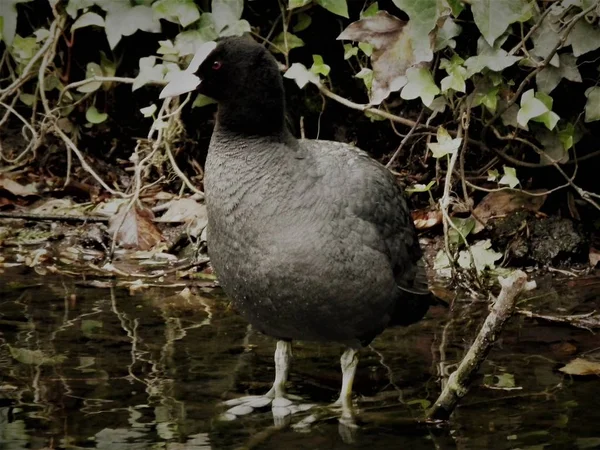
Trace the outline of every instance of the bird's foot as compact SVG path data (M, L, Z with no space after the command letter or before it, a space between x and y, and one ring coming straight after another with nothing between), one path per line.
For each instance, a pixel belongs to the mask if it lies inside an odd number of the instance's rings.
M275 425L282 425L294 415L311 409L316 405L307 403L302 403L302 398L294 395L283 393L276 394L272 388L270 391L263 395L239 397L221 403L229 408L219 417L223 420L231 421L246 415L251 414L254 410L264 408L270 405L274 419Z
M354 442L358 427L355 421L355 412L353 408L339 400L327 406L313 409L312 413L293 425L291 426L295 431L302 432L309 432L313 424L338 417L339 422L338 431L344 442L349 444Z

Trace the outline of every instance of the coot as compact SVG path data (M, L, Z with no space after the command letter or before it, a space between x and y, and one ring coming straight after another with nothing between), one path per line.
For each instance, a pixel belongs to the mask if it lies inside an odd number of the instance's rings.
M197 90L219 102L217 118L206 161L204 185L208 215L208 248L212 264L223 289L243 316L258 330L278 340L275 356L276 375L273 387L266 395L274 400L273 405L284 403L292 340L339 342L347 346L341 358L342 388L337 402L342 408L342 417L351 416L351 388L357 364L357 350L368 343L390 325L412 323L422 318L430 305L421 250L403 193L388 170L356 147L339 142L295 139L286 126L284 86L276 60L264 47L250 39L234 37L221 40L200 65L192 69L201 81Z

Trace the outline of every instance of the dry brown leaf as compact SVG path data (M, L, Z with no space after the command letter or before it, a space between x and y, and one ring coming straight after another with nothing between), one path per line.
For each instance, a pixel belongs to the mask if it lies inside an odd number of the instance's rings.
M545 202L546 196L534 196L528 195L516 190L502 190L489 193L483 199L474 210L473 213L477 221L474 229L473 234L480 232L491 218L499 217L503 217L515 211L522 210L537 212Z
M441 223L442 221L442 213L438 210L423 209L421 210L413 211L411 215L416 228L419 230L429 229Z
M568 363L563 367L559 369L561 372L572 375L585 376L593 375L600 376L600 362L592 361L581 358L576 358Z
M589 262L591 267L596 267L600 261L600 250L597 249L593 247L590 247L589 254Z
M148 250L152 248L163 239L162 235L153 222L154 216L150 210L143 208L133 207L128 210L124 207L120 209L119 213L112 217L109 222L109 232L112 236L118 228L116 237L117 243L121 246L127 248L134 248L140 250Z
M352 23L336 38L340 40L350 40L370 43L374 49L371 59L373 70L373 80L370 98L371 104L379 104L388 97L391 92L398 91L407 83L406 72L416 62L409 30L410 24L395 17L384 11L380 11L373 16L367 17Z
M38 191L34 184L23 185L8 178L0 177L0 187L8 191L12 194L16 196L22 196L39 195Z
M168 210L159 218L154 221L158 222L169 223L175 222L182 223L187 223L196 218L207 218L206 206L190 198L182 198L184 199L173 200L170 204Z

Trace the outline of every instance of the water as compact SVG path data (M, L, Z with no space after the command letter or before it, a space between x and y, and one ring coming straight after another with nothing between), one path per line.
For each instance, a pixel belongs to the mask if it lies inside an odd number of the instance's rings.
M353 433L353 443L345 442L334 418L316 423L307 433L275 428L268 408L228 423L217 420L224 409L219 403L242 394L264 394L273 379L273 340L253 332L229 307L218 289L195 287L191 296L177 295L183 288L154 288L137 291L121 288L92 288L79 285L75 279L53 276L39 277L12 272L0 276L0 450L59 448L204 450L238 448L284 449L401 448L420 449L575 449L600 448L600 387L598 377L570 377L556 370L574 357L598 358L600 340L591 332L514 317L482 368L479 376L449 423L435 426L420 422L424 409L440 392L440 372L449 374L467 349L487 311L486 302L459 301L453 312L435 307L422 322L414 326L388 330L362 353L354 390L359 396L359 428ZM296 344L289 391L309 401L325 405L337 397L340 381L338 360L341 350L337 345ZM524 305L564 312L577 303L580 313L600 308L600 282L590 280L560 283Z

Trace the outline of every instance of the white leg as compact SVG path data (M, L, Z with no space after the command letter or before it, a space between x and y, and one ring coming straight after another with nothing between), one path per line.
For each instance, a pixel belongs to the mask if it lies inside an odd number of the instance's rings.
M335 404L341 406L342 410L342 419L351 419L353 415L352 412L352 388L357 366L358 364L357 349L353 348L347 348L342 355L340 360L342 373L342 385L340 395Z
M276 350L274 355L275 369L275 379L272 388L267 392L266 396L272 398L283 398L285 395L285 387L288 377L290 363L292 356L292 347L290 342L280 340L277 343Z

